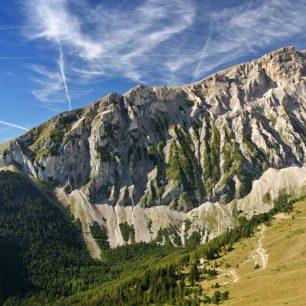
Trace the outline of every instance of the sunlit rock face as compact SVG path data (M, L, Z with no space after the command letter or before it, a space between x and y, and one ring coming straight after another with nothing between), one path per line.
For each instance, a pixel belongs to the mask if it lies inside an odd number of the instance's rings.
M63 113L15 140L0 146L0 166L15 164L25 172L57 188L64 188L68 198L75 200L79 218L89 223L96 219L107 226L112 245L124 244L118 223L124 220L136 228L135 241L148 241L156 238L159 228L172 223L181 240L186 239L182 233L185 220L194 216L193 223L199 225L202 240L215 235L232 224L230 208L233 202L243 198L251 192L253 181L260 178L267 169L300 168L301 182L306 172L301 170L306 161L306 53L297 51L291 46L270 53L257 60L235 66L212 75L197 83L179 87L153 87L137 86L123 95L111 94L80 110ZM252 194L252 208L262 204L262 194L257 198ZM241 208L253 212L244 201ZM151 233L147 230L147 223L153 222ZM138 234L136 226L142 222ZM274 176L270 174L269 179L273 180ZM203 203L209 203L202 209ZM299 181L299 188L304 184ZM87 212L83 217L81 211Z

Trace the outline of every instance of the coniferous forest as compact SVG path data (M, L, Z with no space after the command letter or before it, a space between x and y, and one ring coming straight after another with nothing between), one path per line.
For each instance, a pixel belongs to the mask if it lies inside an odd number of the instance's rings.
M201 246L192 244L186 247L161 246L156 243L140 243L109 249L104 233L94 224L91 230L100 242L103 257L99 261L91 259L83 242L78 221L73 219L67 211L56 203L28 178L20 174L0 171L0 304L9 305L161 305L198 305L202 302L208 304L217 304L229 298L228 292L216 290L213 296L208 296L197 282L217 277L217 270L208 262L216 258L223 252L231 252L233 243L242 238L251 236L260 223L269 221L275 213L282 211L291 211L292 204L284 194L276 201L271 212L254 216L250 221L243 217L237 217L237 227ZM199 265L200 258L204 258L204 265Z

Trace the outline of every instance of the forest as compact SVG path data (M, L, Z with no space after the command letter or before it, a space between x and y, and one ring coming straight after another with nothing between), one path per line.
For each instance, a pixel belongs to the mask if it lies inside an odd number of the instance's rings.
M271 212L257 215L249 220L237 214L237 226L218 237L202 245L192 243L185 247L162 246L156 243L140 243L109 249L105 233L96 223L91 226L92 235L96 238L102 250L102 260L91 259L83 242L78 219L74 220L68 212L46 195L44 191L25 176L11 172L0 172L0 305L151 305L181 305L218 304L229 298L229 292L216 289L214 295L207 296L198 282L217 277L217 272L209 261L219 257L222 252L230 252L233 248L233 244L242 238L251 236L260 224L269 221L276 212L292 210L292 202L287 195L281 195L275 202ZM198 264L201 258L205 261L203 265Z

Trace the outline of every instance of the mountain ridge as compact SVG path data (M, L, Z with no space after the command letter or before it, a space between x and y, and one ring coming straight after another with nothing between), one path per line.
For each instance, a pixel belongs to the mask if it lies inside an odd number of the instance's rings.
M179 235L185 239L182 230L184 223L180 214L186 215L206 204L202 217L204 221L195 224L186 237L190 237L197 227L202 241L213 237L231 225L224 216L230 217L236 200L239 204L252 190L252 184L272 168L281 169L298 165L301 178L297 185L284 185L285 189L297 189L297 194L303 185L306 145L306 105L304 96L306 91L306 75L305 52L296 51L292 46L274 51L256 60L231 67L216 73L194 84L171 87L150 87L139 85L122 95L112 93L84 108L60 114L6 145L0 146L0 167L11 164L18 164L23 171L59 189L72 211L83 223L84 231L88 231L88 226L94 221L107 228L113 246L135 241L135 232L143 231L151 221L146 217L151 208L158 217L169 208L171 217L156 222L152 236L147 228L149 239L156 239L161 231L172 225L176 227L172 234L172 240ZM258 210L267 210L262 193L252 205ZM131 227L127 242L123 239L121 225L126 223ZM245 203L240 207L247 214L255 213ZM274 200L283 189L278 186L271 196ZM144 210L135 222L135 211ZM162 235L164 243L167 236ZM116 232L117 238L111 236Z

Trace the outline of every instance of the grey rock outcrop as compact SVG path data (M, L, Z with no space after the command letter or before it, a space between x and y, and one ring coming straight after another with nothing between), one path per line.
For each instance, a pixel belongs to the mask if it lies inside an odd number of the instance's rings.
M268 168L280 169L293 166L301 167L306 164L306 52L287 47L273 52L251 62L238 65L214 74L199 82L181 87L157 87L137 86L123 95L111 94L82 109L64 113L37 127L15 140L0 146L0 165L16 164L25 172L56 187L64 188L67 194L80 192L88 203L141 209L167 206L171 210L187 213L207 202L225 204L244 198L251 190L253 181L260 178Z

